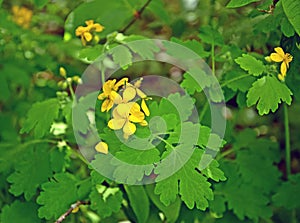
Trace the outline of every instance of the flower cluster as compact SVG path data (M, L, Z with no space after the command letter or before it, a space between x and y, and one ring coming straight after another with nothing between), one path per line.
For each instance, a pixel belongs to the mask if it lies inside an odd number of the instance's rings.
M98 23L94 23L94 21L92 20L87 20L85 22L87 26L79 26L75 31L76 36L80 36L81 37L81 41L84 46L85 46L87 42L90 42L93 38L96 39L97 43L99 41L99 37L96 35L94 35L94 32L102 32L104 28L103 26Z
M277 47L274 49L275 53L271 53L271 54L269 57L271 61L276 62L281 62L280 71L280 72L278 75L278 79L282 81L284 81L286 76L287 70L289 67L289 63L292 61L293 57L293 56L288 53L285 53L281 47Z
M142 78L137 81L133 84L128 83L128 78L124 78L117 82L116 79L110 80L104 83L103 88L103 93L99 94L98 99L100 100L104 100L101 107L102 112L106 111L107 112L116 104L112 112L112 119L108 123L108 128L115 130L123 129L123 135L124 139L127 139L136 132L136 124L143 126L149 125L145 119L145 116L149 116L150 112L146 104L147 95L139 89L142 82ZM141 105L134 101L133 100L138 97L138 98L142 99ZM123 89L122 95L117 92L121 86Z
M28 28L30 24L33 12L29 9L25 7L15 6L13 6L12 9L13 16L13 20L19 25L25 28Z

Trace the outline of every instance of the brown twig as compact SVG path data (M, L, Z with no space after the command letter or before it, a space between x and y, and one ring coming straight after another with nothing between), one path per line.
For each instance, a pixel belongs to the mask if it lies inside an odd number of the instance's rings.
M133 18L132 19L124 28L119 31L120 33L124 33L138 20L141 16L141 15L146 8L151 2L153 0L147 0L147 2L142 6L143 7L139 9L141 10L136 11Z
M60 223L64 220L65 220L66 217L71 214L73 210L77 208L81 205L89 205L90 203L90 201L77 201L76 203L72 204L70 208L55 221L55 223Z

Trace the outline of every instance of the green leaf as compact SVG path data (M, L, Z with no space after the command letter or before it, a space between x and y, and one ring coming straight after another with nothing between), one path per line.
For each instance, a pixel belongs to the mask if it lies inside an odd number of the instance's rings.
M1 87L0 101L7 101L11 95L10 88L9 90L8 82L5 74L4 76L3 73L1 73L0 78L0 89Z
M134 184L138 182L142 181L145 175L149 176L152 172L154 168L154 164L160 160L160 155L159 151L155 148L146 150L142 148L139 150L134 148L130 148L124 145L121 146L121 151L117 152L114 159L112 159L112 165L113 163L116 167L113 175L117 180L121 180L129 184Z
M295 209L300 207L300 174L290 175L288 182L283 182L282 185L278 188L277 192L272 198L272 199L277 206L286 208L290 210Z
M143 40L138 40L130 42L127 43L128 47L134 52L140 55L142 59L146 60L149 59L154 59L154 53L159 52L160 50L160 49L155 43L153 40L145 39Z
M45 6L48 2L48 0L33 0L34 4L39 8L41 8Z
M116 47L115 47L110 50L111 55L112 53L113 61L117 64L119 64L121 68L125 70L126 69L132 64L132 55L130 51L127 47L120 45Z
M291 23L298 35L300 35L300 22L299 24L300 18L300 12L299 14L300 8L300 1L290 0L282 0L282 3L284 11L290 23Z
M16 196L18 196L24 193L24 197L28 202L36 193L37 188L43 183L47 182L48 178L52 176L52 170L50 164L49 147L45 147L39 146L35 148L30 148L23 156L22 160L15 164L15 172L8 177L8 182L12 183L11 187L10 187L9 191Z
M38 214L40 218L45 218L48 220L52 219L56 219L68 210L72 204L78 200L77 189L76 185L79 181L74 178L74 176L68 173L61 173L54 175L50 182L42 184L42 191L37 199L38 204L43 205L38 209Z
M41 221L38 217L37 213L37 209L38 207L35 203L31 202L27 202L25 203L18 200L17 200L12 203L13 204L7 205L5 205L1 211L1 223L13 223L11 222L18 223L40 223Z
M246 217L247 217L257 222L260 217L268 219L272 216L272 208L268 205L270 202L266 195L259 190L261 189L254 187L248 183L244 183L240 175L238 170L238 166L234 163L228 161L224 161L221 166L221 167L228 179L227 181L219 184L215 185L215 193L219 193L222 194L227 202L229 210L233 210L234 214L241 220L244 221Z
M210 44L214 46L222 46L224 45L224 41L222 36L218 31L214 29L210 26L201 26L200 30L199 37L203 42Z
M142 223L146 223L148 219L150 211L150 204L149 199L145 190L143 186L142 185L136 186L124 185L125 190L128 196L130 205L132 208L137 218L137 222Z
M201 92L202 90L202 89L193 78L189 73L184 73L183 78L184 76L183 82L182 80L181 86L191 95L192 95L196 92Z
M98 187L100 188L93 188L92 193L91 191L90 198L91 204L90 206L92 210L95 210L100 217L103 218L110 216L114 211L115 213L120 210L123 198L122 193L119 188L111 188L113 187L107 188L103 186Z
M178 93L176 93L168 96L167 98L172 104L175 109L174 111L169 110L169 114L170 113L174 112L175 114L178 112L180 116L181 122L188 120L188 119L191 115L194 107L194 102L190 96L186 94L187 95L183 95L183 96ZM164 101L160 102L163 103L164 103Z
M232 0L225 6L228 8L235 8L244 6L251 3L261 1L259 0Z
M280 26L282 33L287 37L291 37L295 35L295 32L293 27L287 18L284 16L281 21Z
M165 216L166 216L167 222L175 222L177 219L180 213L181 205L182 203L179 197L177 195L175 202L174 202L168 206L165 206L160 200L159 196L154 193L155 188L154 184L149 184L145 186L148 195L151 200L160 211L162 211Z
M254 82L247 95L247 106L251 106L256 104L257 102L257 108L260 115L268 114L270 111L275 112L278 108L278 104L282 103L280 102L285 102L289 105L290 105L292 101L291 97L292 93L288 87L283 83L280 82L276 77L272 76L265 76L261 78Z
M93 47L87 47L81 50L80 50L79 54L79 58L82 59L84 59L90 62L92 62L98 58L102 53L103 46L99 44L100 45L97 45Z
M249 72L247 73L254 75L254 76L258 76L262 74L265 70L265 67L261 61L256 59L256 58L248 54L243 54L242 57L235 59L235 62L240 65L241 68L247 71Z
M256 79L255 77L249 75L242 72L238 70L233 70L227 73L226 72L225 80L226 86L234 91L238 91L245 92L249 90L253 83Z
M193 209L195 205L199 210L205 210L208 206L208 200L213 200L213 195L212 191L210 187L211 183L207 182L207 178L197 171L196 168L198 167L203 151L196 149L192 156L182 168L178 171L168 178L158 182L155 189L155 193L159 195L162 203L167 206L174 202L178 194L181 196L181 199L186 205L189 209ZM155 171L156 174L160 175L161 172L166 171L167 165L159 163ZM159 177L156 179L159 180Z
M60 105L59 107L59 101L55 98L51 99L49 99L44 101L35 103L28 112L27 117L21 130L20 131L21 135L23 133L27 133L33 129L34 129L34 136L37 138L41 138L47 134L50 130L50 128L55 119L58 118Z
M167 24L169 24L170 20L170 17L168 13L165 9L166 6L162 0L153 0L155 1L151 1L147 8L148 9L155 15L160 19Z
M183 41L177 38L173 37L171 39L172 43L173 42L181 45L188 48L189 49L193 51L197 54L202 58L205 58L209 56L210 54L210 52L205 51L203 46L199 41L193 40L189 40ZM180 55L185 56L181 54L180 54L176 56L178 57Z

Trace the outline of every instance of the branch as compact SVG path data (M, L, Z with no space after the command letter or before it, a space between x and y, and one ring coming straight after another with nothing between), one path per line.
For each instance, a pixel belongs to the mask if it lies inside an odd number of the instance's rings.
M60 223L64 220L65 220L66 217L71 214L73 210L77 208L81 205L89 205L90 203L90 201L77 201L76 203L72 204L70 208L55 221L55 223Z
M133 18L124 28L119 31L120 33L124 33L138 20L141 16L141 15L146 8L151 2L153 0L146 0L148 1L144 4L140 10L136 11Z

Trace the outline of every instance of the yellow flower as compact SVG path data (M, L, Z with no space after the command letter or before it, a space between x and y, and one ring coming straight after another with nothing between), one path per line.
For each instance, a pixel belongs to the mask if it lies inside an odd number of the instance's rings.
M13 20L19 25L25 28L28 28L30 24L33 12L29 9L25 7L13 6L12 9L13 16Z
M133 123L138 123L142 126L147 126L148 124L146 120L145 121L145 116L143 112L141 112L140 107L137 103L133 102L130 102L126 103L122 103L118 105L117 106L113 111L113 119L111 119L108 123L108 127L114 130L117 130L122 129L123 131L123 135L126 140L129 136L134 134L136 130L136 125Z
M107 111L108 111L113 107L114 103L120 103L122 100L121 96L117 93L118 89L122 86L125 85L126 82L128 82L128 78L122 78L121 80L116 83L116 79L110 80L104 83L103 88L103 93L101 93L98 97L99 100L106 100L102 103L101 110L102 112Z
M102 32L104 28L103 26L98 23L94 23L94 21L92 20L89 20L85 21L86 25L87 25L86 27L82 26L79 26L75 31L76 36L80 36L81 38L82 44L85 46L87 42L90 42L93 38L93 32Z
M144 115L149 116L150 114L150 112L146 104L145 100L147 97L147 95L139 89L141 85L143 78L140 78L139 80L134 83L134 85L130 84L131 83L126 83L126 87L123 93L123 101L126 102L127 102L135 98L137 94L142 100L142 104L141 102L142 111L146 114Z
M292 61L293 57L293 56L288 53L285 53L281 47L277 47L274 49L276 53L271 53L270 57L272 61L277 62L282 62L281 65L280 69L281 73L281 77L284 79L285 75L286 77L287 70L289 67L289 63Z
M95 147L95 149L96 151L101 153L108 154L108 147L107 143L103 142L99 142Z

